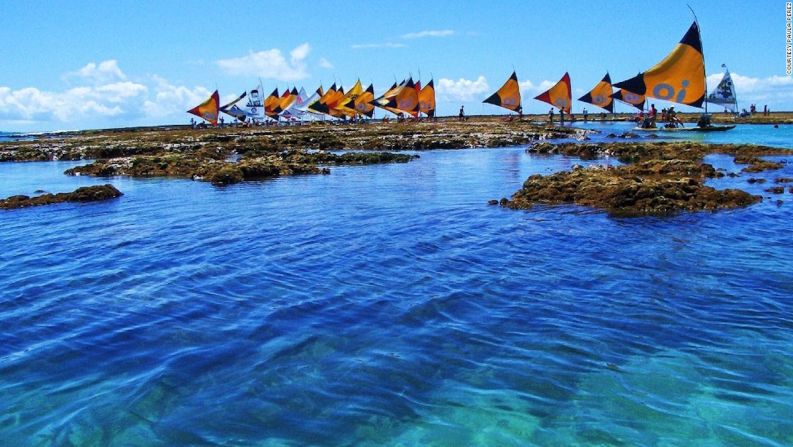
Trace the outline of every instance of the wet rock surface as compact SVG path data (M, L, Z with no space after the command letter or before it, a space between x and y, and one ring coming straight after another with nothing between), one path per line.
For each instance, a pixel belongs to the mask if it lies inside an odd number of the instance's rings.
M70 193L63 193L53 194L49 193L33 197L22 195L16 195L0 200L0 209L15 209L35 206L39 206L67 202L90 202L107 200L119 197L123 194L120 191L110 184L82 187Z
M107 177L111 176L188 178L193 180L208 181L219 186L254 180L259 180L281 176L309 174L329 174L330 170L320 165L356 165L386 163L407 162L417 157L413 155L389 153L350 153L338 155L326 152L313 152L294 150L261 155L251 158L246 156L235 162L217 159L212 157L198 157L187 154L175 153L153 156L143 156L116 158L108 160L99 160L91 164L66 170L65 174L74 176L83 175Z
M512 196L503 206L514 209L528 209L540 204L576 204L602 209L614 216L630 217L652 215L670 215L685 211L719 210L746 206L759 202L762 198L737 189L718 190L704 184L706 179L725 176L702 160L705 155L718 153L733 155L736 162L750 165L743 172L755 172L783 167L782 163L768 161L757 157L764 155L793 155L789 150L753 145L711 145L687 142L677 143L653 143L558 144L538 143L526 150L532 154L564 154L589 159L601 157L614 157L629 165L614 167L592 166L546 176L536 174L528 178L521 189Z
M566 127L552 127L523 120L506 121L496 117L472 119L468 121L444 120L436 122L424 122L349 124L314 123L288 126L265 126L249 128L200 129L180 128L149 128L94 131L49 135L34 140L0 143L0 161L36 161L104 159L173 153L192 154L196 156L222 158L228 154L269 153L290 150L385 150L391 151L441 149L460 149L478 147L500 147L526 144L534 141L558 138L584 138L588 131Z

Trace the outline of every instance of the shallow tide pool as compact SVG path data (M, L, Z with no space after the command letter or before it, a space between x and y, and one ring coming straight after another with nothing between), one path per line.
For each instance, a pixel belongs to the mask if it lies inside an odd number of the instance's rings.
M187 180L110 178L125 196L98 204L69 204L0 212L0 437L2 445L447 446L599 445L792 445L793 433L793 194L771 195L763 191L776 177L793 177L793 159L781 170L758 174L770 183L749 185L745 176L715 180L716 187L739 187L770 198L746 209L662 218L613 219L598 211L572 205L511 212L486 202L513 194L529 175L569 169L573 164L604 164L616 161L530 156L520 147L420 153L421 158L408 164L332 168L332 175L292 177L220 188ZM61 192L109 180L61 175L76 162L0 163L0 197L37 191ZM749 126L708 139L793 146L793 127ZM729 157L712 156L707 160L728 171L740 170Z

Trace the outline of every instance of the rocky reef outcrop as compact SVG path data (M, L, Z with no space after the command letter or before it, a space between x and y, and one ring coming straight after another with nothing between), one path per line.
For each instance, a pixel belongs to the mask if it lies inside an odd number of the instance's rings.
M545 176L533 175L524 182L523 187L510 198L501 200L501 206L514 209L528 209L537 205L576 204L605 210L612 216L630 217L653 215L670 215L685 211L697 211L727 209L747 206L759 202L763 198L737 189L718 190L705 184L706 179L725 176L702 160L705 155L718 153L734 155L736 163L749 165L742 172L759 172L764 170L781 168L784 164L761 159L761 155L793 155L790 150L751 145L712 145L688 142L676 143L643 143L561 144L540 143L529 148L527 152L535 154L563 154L588 159L611 156L628 165L612 167L594 166L587 168L577 167L570 171Z
M113 186L109 184L77 188L75 191L68 193L60 193L54 194L48 193L32 197L25 195L16 195L0 200L0 209L13 209L54 204L66 202L91 202L108 200L119 197L123 194Z

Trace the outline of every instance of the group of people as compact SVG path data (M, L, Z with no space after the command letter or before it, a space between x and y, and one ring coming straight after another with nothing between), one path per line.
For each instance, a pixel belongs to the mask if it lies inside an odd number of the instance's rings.
M640 124L642 128L657 128L658 112L654 104L652 104L646 115L641 110L637 115L635 119ZM667 108L661 109L660 120L666 128L683 127L683 122L678 116L673 106Z

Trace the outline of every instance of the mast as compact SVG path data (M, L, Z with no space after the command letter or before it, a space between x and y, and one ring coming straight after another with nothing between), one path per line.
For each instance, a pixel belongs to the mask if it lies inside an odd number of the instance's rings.
M703 73L705 80L704 86L705 92L705 99L704 103L705 115L707 115L708 111L708 103L707 99L708 95L707 74L706 67L706 60L704 54L704 47L701 37L702 31L697 18L696 14L691 6L687 4L687 6L691 12L694 17L694 20L697 25L700 37L700 46L702 54L703 62Z

